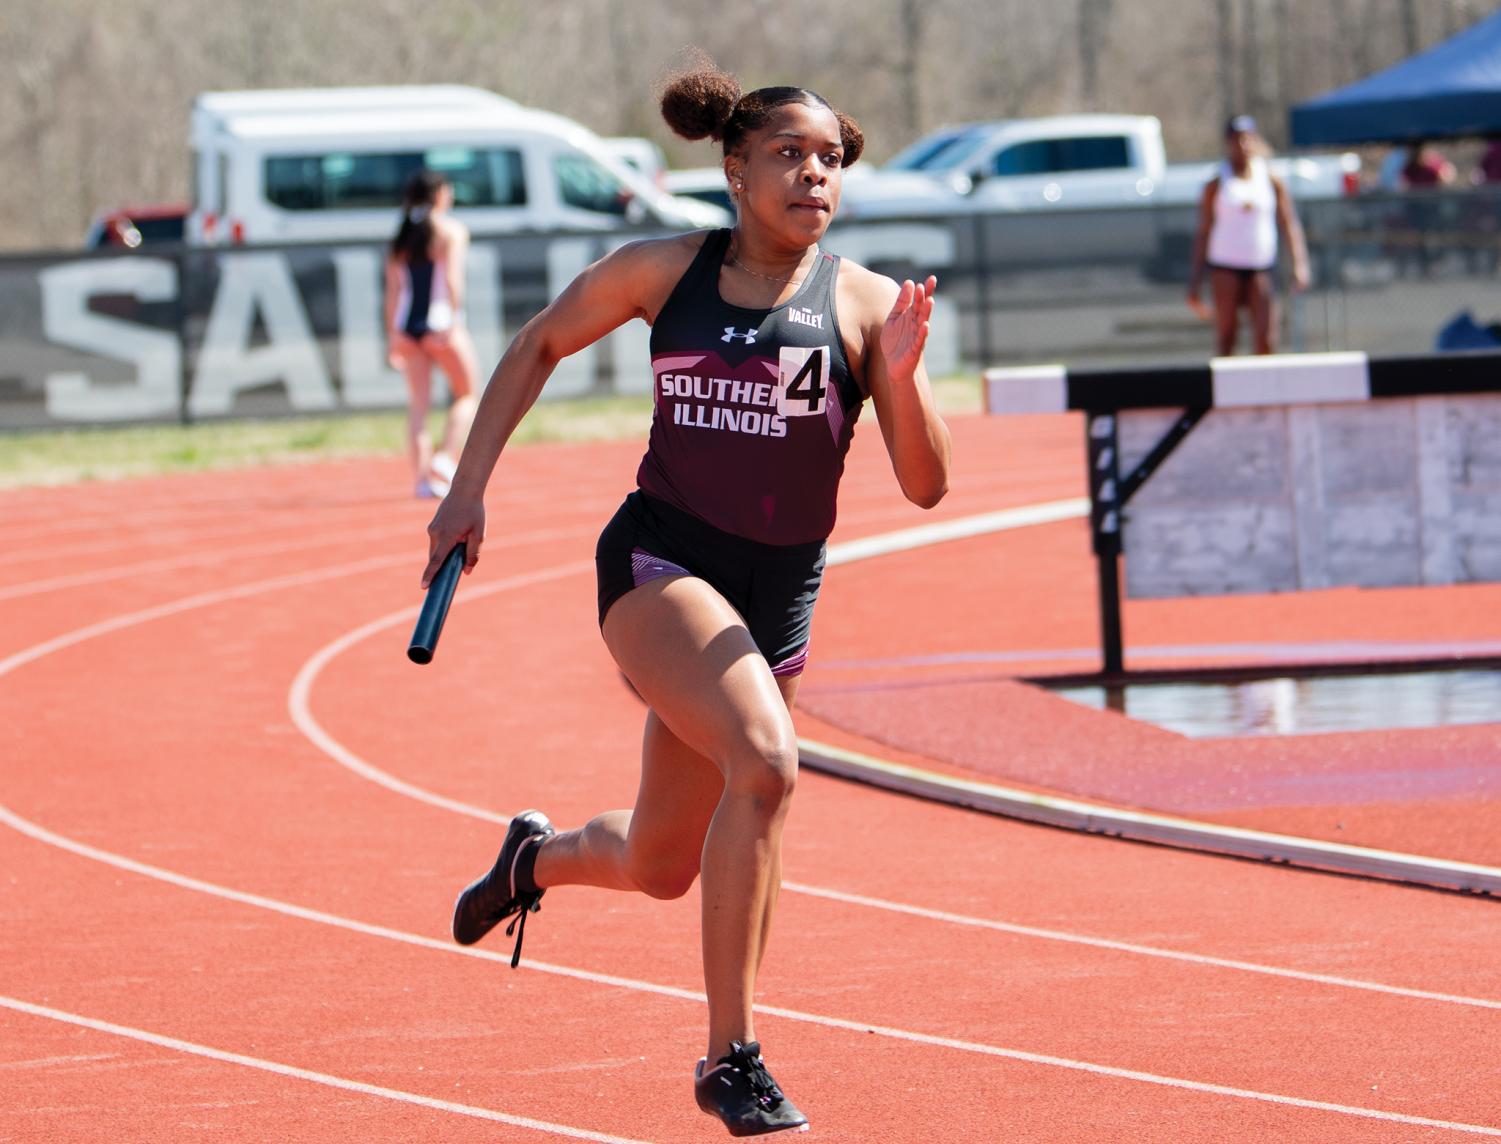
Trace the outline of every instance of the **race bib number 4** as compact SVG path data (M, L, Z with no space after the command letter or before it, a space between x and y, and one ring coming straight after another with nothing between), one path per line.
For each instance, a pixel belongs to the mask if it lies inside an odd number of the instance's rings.
M782 347L780 351L777 396L777 411L785 417L823 415L826 409L830 372L830 356L827 347Z

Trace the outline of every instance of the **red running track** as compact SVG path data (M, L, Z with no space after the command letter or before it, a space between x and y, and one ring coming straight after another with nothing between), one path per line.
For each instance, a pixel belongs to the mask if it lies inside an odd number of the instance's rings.
M361 462L5 493L0 510L0 866L5 872L0 948L0 1141L215 1141L720 1140L721 1132L692 1105L689 1074L703 1037L695 894L672 904L590 890L555 891L530 925L522 970L511 972L503 940L465 951L445 939L453 892L490 859L505 812L538 804L564 825L632 797L641 713L597 640L590 566L594 536L630 479L639 445L526 448L507 456L491 498L492 535L479 573L465 581L434 665L418 670L400 654L415 608L427 507L402 499L399 463ZM799 785L784 857L786 885L762 981L760 1031L772 1067L826 1141L1402 1141L1501 1136L1501 913L1487 901L1081 836L920 802L807 773ZM1092 596L1066 600L1038 569L1066 567L1057 525L1035 529L1035 553L1012 533L834 570L816 632L810 695L841 678L827 663L870 657L873 639L908 650L990 633L953 615L948 579L978 591L977 606L1017 618L1014 648L1090 646ZM1078 427L1066 419L1019 422L957 419L955 491L936 514L941 519L1078 495ZM883 533L927 520L901 503L870 431L853 456L839 538ZM1015 732L1038 754L1048 719L1028 718ZM1074 749L1075 727L1058 723L1056 750ZM814 736L839 729L800 715Z

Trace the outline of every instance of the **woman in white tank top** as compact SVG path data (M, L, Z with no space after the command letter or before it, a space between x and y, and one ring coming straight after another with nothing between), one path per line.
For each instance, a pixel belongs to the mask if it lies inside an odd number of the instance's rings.
M1226 158L1217 176L1204 187L1188 294L1189 305L1204 318L1210 317L1199 298L1205 268L1210 269L1218 357L1234 353L1242 308L1250 313L1255 354L1276 353L1277 313L1272 274L1277 259L1279 231L1291 250L1293 289L1303 290L1309 283L1307 252L1295 209L1284 185L1268 168L1253 118L1239 115L1226 124Z

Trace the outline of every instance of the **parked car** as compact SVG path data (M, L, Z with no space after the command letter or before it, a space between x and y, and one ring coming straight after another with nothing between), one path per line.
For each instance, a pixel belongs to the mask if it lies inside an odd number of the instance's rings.
M189 208L185 202L128 205L101 213L94 218L85 236L84 247L93 250L118 248L135 249L141 246L180 243L184 240L185 222Z
M660 146L651 140L643 137L605 137L601 141L607 151L646 177L659 187L663 187L663 181L667 168L666 157Z
M916 141L882 168L881 174L923 175L966 197L977 210L1017 211L1126 206L1193 204L1218 168L1218 161L1168 165L1159 119L1148 115L1072 115L972 123L946 127ZM1294 197L1301 200L1333 199L1359 191L1360 158L1354 153L1271 159L1270 170L1284 179Z
M857 164L845 172L838 221L848 221L864 218L886 218L905 215L924 216L970 211L974 209L967 199L931 178L911 173L888 173ZM669 170L663 176L663 187L675 195L694 198L731 210L733 206L723 169L710 167Z
M668 170L664 172L662 182L664 189L677 196L693 198L719 207L727 211L734 211L733 203L729 193L727 181L722 166Z
M728 214L696 200L675 198L613 154L595 134L576 123L477 88L437 85L423 86L204 93L194 103L191 126L195 194L186 239L197 245L343 241L388 237L405 182L413 171L425 167L441 171L453 186L456 214L477 236L521 231L606 230L639 224L686 228L722 225Z
M982 208L944 181L932 178L922 173L856 165L846 172L839 214L840 220L849 221L900 217L923 218L974 212Z

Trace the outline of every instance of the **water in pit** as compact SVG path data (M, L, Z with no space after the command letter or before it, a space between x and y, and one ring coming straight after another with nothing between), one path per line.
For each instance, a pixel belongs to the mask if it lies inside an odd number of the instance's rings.
M1131 683L1108 689L1100 684L1052 688L1057 694L1084 705L1121 711L1128 716L1194 738L1290 735L1501 722L1501 670L1468 669L1272 677L1234 681L1188 681Z

